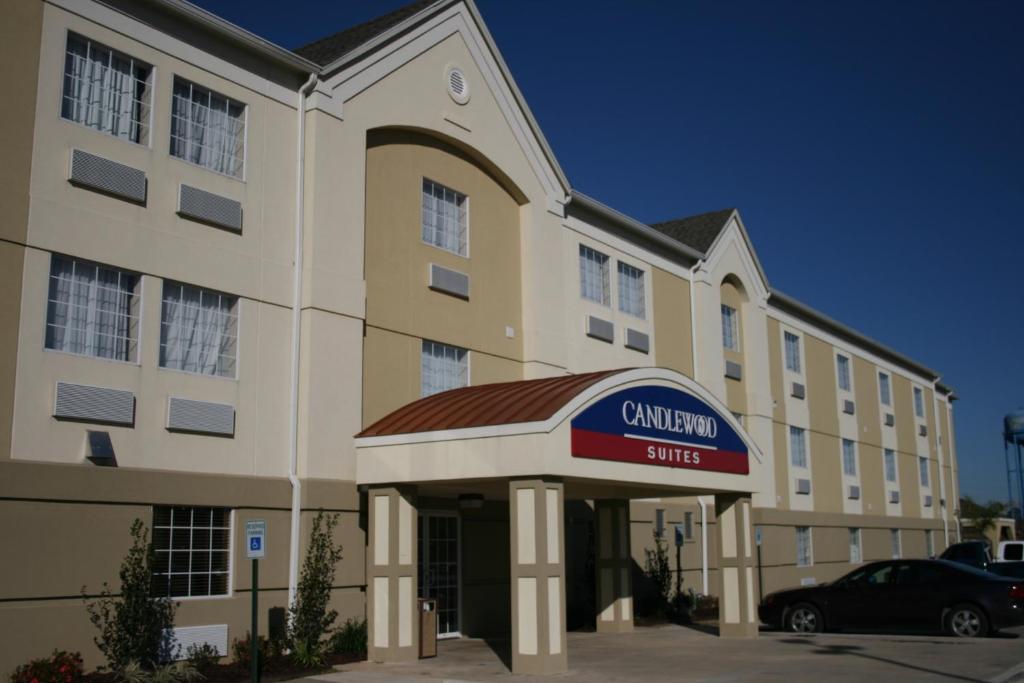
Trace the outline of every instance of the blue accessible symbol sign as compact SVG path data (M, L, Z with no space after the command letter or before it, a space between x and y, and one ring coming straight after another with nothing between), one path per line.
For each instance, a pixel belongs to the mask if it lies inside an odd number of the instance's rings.
M266 523L265 520L248 520L245 527L247 554L247 559L263 559L265 555Z

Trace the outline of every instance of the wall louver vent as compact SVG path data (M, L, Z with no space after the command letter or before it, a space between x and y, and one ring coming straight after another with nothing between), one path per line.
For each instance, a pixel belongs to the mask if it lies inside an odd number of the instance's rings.
M76 384L58 381L56 385L55 399L53 416L59 418L120 425L134 425L135 395L130 391Z
M843 412L846 414L853 415L855 412L855 403L850 400L844 400L843 407Z
M236 232L242 232L242 207L241 202L187 185L181 184L179 192L178 214L184 217L192 219Z
M894 426L895 422L895 416L891 413L885 413L885 426Z
M436 264L431 263L429 267L429 280L428 285L430 289L448 294L464 299L469 299L470 289L470 280L468 275Z
M803 400L805 397L805 387L802 383L794 382L793 381L791 389L791 396L795 398Z
M586 316L586 332L587 336L610 343L614 343L614 323L594 316Z
M889 502L893 504L898 504L900 501L900 494L898 490L893 490L889 492Z
M649 335L627 327L626 332L625 347L644 353L649 353Z
M810 494L811 490L811 480L803 478L796 479L796 493L804 495Z
M861 497L861 490L860 486L856 485L850 485L848 488L848 498L852 500L859 500Z
M69 181L73 184L95 190L141 204L146 203L147 183L145 172L117 162L76 149L71 149Z
M232 405L169 397L168 402L167 429L173 431L181 431L230 436L234 435L235 410Z
M924 507L932 507L933 503L933 500L931 495L925 495L924 498Z
M447 73L447 83L448 91L453 100L460 104L465 104L469 99L469 84L464 73L459 68L451 67Z
M920 425L919 428L919 436L925 437L928 433L927 428L925 425Z
M173 653L175 659L181 660L187 658L188 649L192 646L200 646L207 644L216 649L218 656L228 656L228 625L223 625L212 625L181 627L174 628L165 633L165 641L169 646L168 651Z
M727 360L725 363L725 377L739 381L742 380L742 365L736 362Z

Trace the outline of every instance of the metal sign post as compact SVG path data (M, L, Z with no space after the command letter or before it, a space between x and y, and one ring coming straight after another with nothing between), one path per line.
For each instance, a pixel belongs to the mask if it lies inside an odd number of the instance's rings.
M259 683L262 663L259 659L258 636L258 599L259 583L258 572L259 560L265 557L266 537L266 520L248 520L245 527L247 556L252 562L252 605L250 643L250 666L252 683Z
M755 527L755 540L757 552L758 578L758 584L759 602L763 600L763 583L762 560L761 550L762 542L762 531L761 527Z

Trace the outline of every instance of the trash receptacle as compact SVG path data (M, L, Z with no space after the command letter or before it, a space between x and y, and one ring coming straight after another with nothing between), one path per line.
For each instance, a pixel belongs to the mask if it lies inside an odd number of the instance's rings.
M419 658L435 657L437 653L437 623L436 600L419 598Z

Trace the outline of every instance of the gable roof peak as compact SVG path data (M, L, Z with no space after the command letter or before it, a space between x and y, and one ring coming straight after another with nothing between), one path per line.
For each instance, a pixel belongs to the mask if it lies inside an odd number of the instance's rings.
M731 216L737 211L734 207L650 224L651 228L677 240L703 254L707 253L727 224Z

